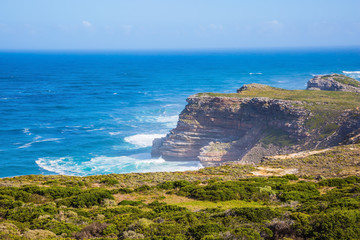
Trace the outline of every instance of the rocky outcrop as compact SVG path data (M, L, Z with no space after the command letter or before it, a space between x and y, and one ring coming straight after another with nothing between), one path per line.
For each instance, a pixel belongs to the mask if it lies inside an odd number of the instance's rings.
M339 74L333 74L329 75L322 75L316 76L307 82L307 90L317 90L336 91L355 92L360 93L360 82L355 79Z
M360 119L353 114L355 110L341 111L334 117L319 120L321 113L314 108L314 103L304 101L276 99L268 97L264 97L265 93L279 91L279 95L290 92L290 91L273 88L264 85L254 84L244 86L238 90L238 94L200 94L191 96L187 100L188 104L180 115L177 127L171 131L166 137L154 140L152 154L155 158L161 156L166 160L200 160L206 167L228 161L240 161L244 163L257 163L265 156L270 155L285 154L324 147L337 145L344 141L349 134L360 128ZM260 97L248 97L261 92ZM315 121L324 121L314 128L314 123L319 124ZM319 109L325 108L322 105Z

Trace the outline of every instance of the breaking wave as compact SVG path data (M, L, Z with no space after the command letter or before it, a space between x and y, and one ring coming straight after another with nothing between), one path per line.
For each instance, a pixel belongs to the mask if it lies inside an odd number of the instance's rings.
M89 161L79 162L79 159L72 157L51 158L51 157L39 158L36 162L38 166L45 170L59 174L66 175L82 176L118 173L143 172L170 172L192 170L197 170L203 167L198 161L185 162L165 161L163 158L151 159L148 154L142 154L140 155L114 157L100 156L89 159Z
M155 138L159 138L164 137L167 135L165 134L136 134L136 135L125 137L124 140L129 143L136 146L136 147L143 148L152 146L152 143Z
M359 79L360 77L360 71L342 71L342 73L350 77Z

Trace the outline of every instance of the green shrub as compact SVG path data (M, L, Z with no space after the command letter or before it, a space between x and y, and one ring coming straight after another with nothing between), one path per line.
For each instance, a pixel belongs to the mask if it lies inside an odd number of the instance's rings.
M282 177L285 178L289 180L298 180L299 179L296 175L292 174L287 174Z
M60 206L62 205L69 206L77 208L82 207L86 207L97 206L101 205L102 201L105 199L112 199L113 201L114 197L111 195L110 191L102 189L93 189L86 192L82 192L76 196L59 201L58 204Z
M344 179L340 178L332 178L330 179L326 179L319 182L318 185L321 186L337 187L346 185L347 183L348 182Z
M349 211L336 211L329 213L322 213L318 215L313 216L312 219L313 231L309 234L308 238L319 239L325 239L323 240L330 239L358 239L360 235L360 210L351 210Z
M234 216L238 216L251 222L255 222L258 223L266 220L270 220L272 219L280 216L280 212L276 210L267 207L261 208L257 208L247 207L245 208L235 208L231 209L230 214L230 215Z
M111 178L106 178L102 180L99 182L109 186L119 184L119 181L117 179Z
M178 212L178 211L182 212L186 212L188 211L187 208L176 206L178 205L161 205L156 207L152 210L157 213L161 213L166 212L164 213L171 212Z
M174 189L174 182L172 181L166 181L164 182L157 185L159 186L156 186L160 189L169 190L171 189Z
M217 225L219 224L207 223L209 224L204 224L189 228L188 233L190 236L196 240L200 240L206 236L218 233L224 230L224 227Z
M78 232L81 228L78 226L74 224L62 221L58 221L50 218L45 218L47 219L36 219L33 223L31 227L33 229L45 229L49 230L53 232L57 235L65 234L70 237L72 233Z
M112 189L111 192L113 194L121 193L124 194L128 194L134 192L132 189L128 188L121 188L117 189Z
M33 206L26 206L28 207L23 207L19 208L11 209L7 212L7 219L14 220L18 222L31 222L35 219L36 219L40 216L45 214L44 210L40 208Z
M279 190L278 198L282 201L306 201L306 200L318 197L320 194L316 187L316 184L309 182L302 182L304 181L293 184L289 184L277 186L277 190Z
M253 229L249 228L238 228L233 232L236 234L234 234L237 239L252 240L258 240L262 239L260 235L260 233Z
M153 188L147 185L143 185L139 187L134 190L136 192L141 192L148 191L152 189Z
M144 203L141 201L135 201L127 200L123 200L117 205L125 205L136 206L141 205Z

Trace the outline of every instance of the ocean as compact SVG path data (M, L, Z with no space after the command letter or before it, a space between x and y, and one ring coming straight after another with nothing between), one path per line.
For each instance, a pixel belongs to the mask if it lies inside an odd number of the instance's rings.
M225 51L119 52L0 52L0 177L34 174L60 174L82 176L98 174L141 172L193 170L203 167L198 161L184 162L167 162L160 158L151 160L150 154L152 140L157 137L165 136L167 132L176 126L178 115L186 104L186 97L201 92L214 92L233 93L244 84L259 83L287 89L304 89L308 80L318 74L342 73L360 80L360 48L349 49L322 49Z

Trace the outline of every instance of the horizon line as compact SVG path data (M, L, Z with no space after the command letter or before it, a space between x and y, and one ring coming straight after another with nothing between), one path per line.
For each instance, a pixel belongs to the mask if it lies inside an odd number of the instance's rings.
M359 49L360 51L360 45L356 46L305 46L267 47L228 48L142 48L120 49L74 49L70 48L62 49L0 49L0 53L98 53L105 52L103 53L115 52L122 53L150 52L148 53L155 52L224 52L257 51L290 50L324 50Z

